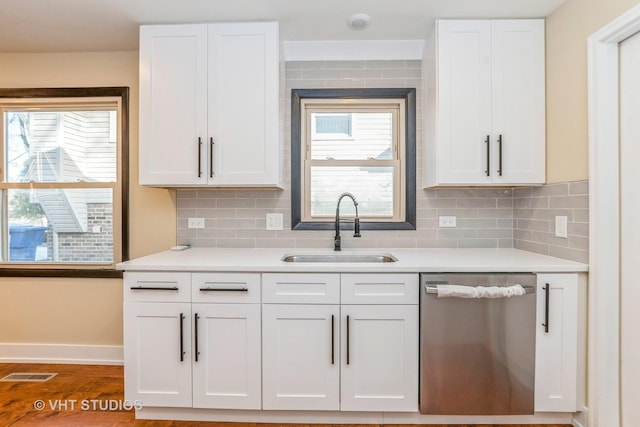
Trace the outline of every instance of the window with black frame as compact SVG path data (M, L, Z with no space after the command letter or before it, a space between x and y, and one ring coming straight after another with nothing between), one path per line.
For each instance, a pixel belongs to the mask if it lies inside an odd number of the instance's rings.
M358 212L364 229L415 229L415 89L292 89L292 225L294 229L328 229L332 227L338 198L344 191L353 194L358 201ZM347 217L355 215L353 204L345 204L341 209L341 215Z

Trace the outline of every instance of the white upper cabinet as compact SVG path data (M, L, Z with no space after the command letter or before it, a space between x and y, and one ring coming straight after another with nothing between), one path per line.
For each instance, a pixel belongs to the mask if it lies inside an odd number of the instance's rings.
M425 113L424 132L424 187L455 185L512 185L540 184L545 182L545 107L544 20L445 20L436 22L435 31L426 42L423 63L424 109Z
M273 22L233 23L140 26L140 183L144 185L165 186L201 186L272 187L279 185L280 142L279 127L279 51L278 24Z

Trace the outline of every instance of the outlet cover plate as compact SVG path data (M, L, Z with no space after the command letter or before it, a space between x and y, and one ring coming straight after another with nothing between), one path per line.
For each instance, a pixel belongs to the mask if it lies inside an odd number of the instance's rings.
M199 229L205 228L205 219L203 218L188 218L188 228L201 228Z
M566 216L555 216L555 236L557 237L564 238L568 238L567 225L568 227L568 217Z
M283 214L281 213L268 213L270 214L266 214L266 229L269 230L283 230Z
M439 227L446 228L452 228L457 227L457 220L456 216L439 216Z

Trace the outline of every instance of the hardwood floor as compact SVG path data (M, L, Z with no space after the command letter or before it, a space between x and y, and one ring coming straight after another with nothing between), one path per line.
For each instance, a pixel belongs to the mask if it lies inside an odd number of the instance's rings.
M107 408L111 401L123 402L123 368L118 366L25 364L0 363L0 379L11 373L27 372L40 373L57 373L58 375L46 382L0 382L0 423L1 427L54 426L58 427L121 426L158 427L195 427L200 426L223 427L306 427L311 425L300 424L211 423L203 422L153 421L135 420L134 410L100 410L100 404ZM40 411L36 408L40 402L45 406ZM556 425L546 425L546 427L572 427ZM540 425L528 425L525 427L543 427ZM432 424L431 427L446 427ZM456 427L470 427L467 425L459 425ZM322 427L325 425L313 425L315 427ZM503 425L500 427L517 427ZM352 427L342 425L337 427Z

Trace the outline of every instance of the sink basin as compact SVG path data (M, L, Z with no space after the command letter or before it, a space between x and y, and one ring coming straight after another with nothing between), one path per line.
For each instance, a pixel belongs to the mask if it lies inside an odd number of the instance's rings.
M283 257L280 261L289 262L335 263L344 262L382 263L395 262L398 260L393 255L387 254L290 254Z

